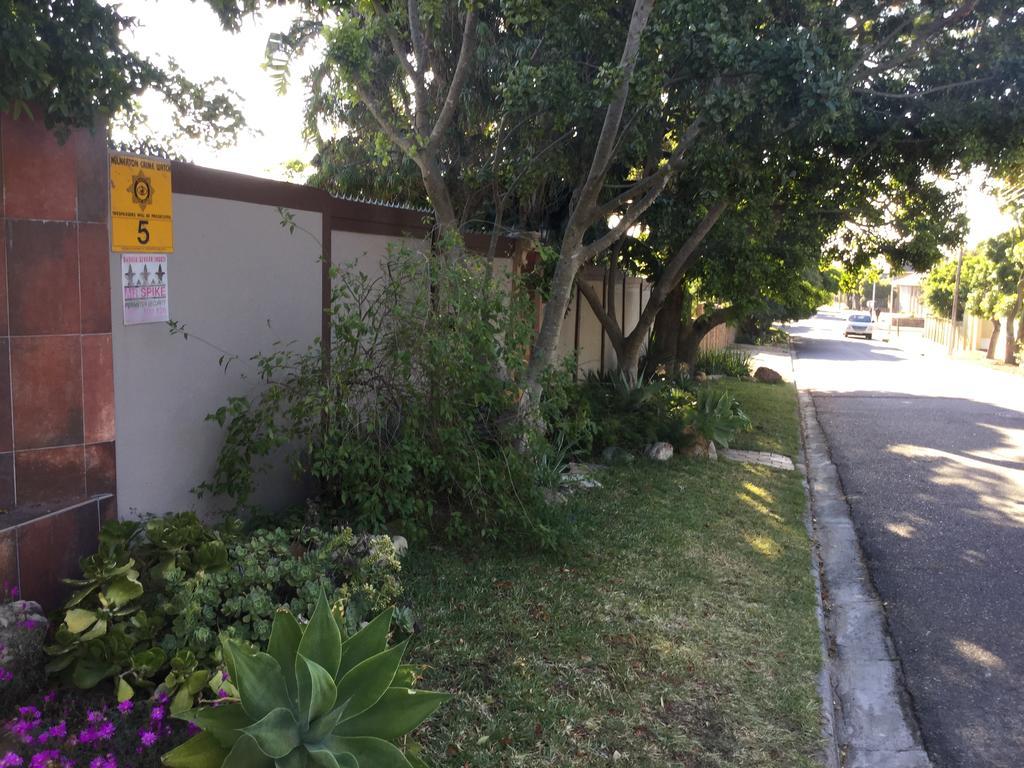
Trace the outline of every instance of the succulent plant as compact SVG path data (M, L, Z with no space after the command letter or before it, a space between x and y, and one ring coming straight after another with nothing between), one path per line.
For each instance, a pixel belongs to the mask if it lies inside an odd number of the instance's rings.
M425 765L412 749L401 750L394 742L411 731L450 697L444 693L412 690L415 674L402 663L406 642L388 648L387 641L393 610L387 610L345 641L323 591L305 628L289 612L281 611L275 617L267 651L254 653L235 640L224 641L224 657L239 698L215 706L199 708L175 715L199 727L202 732L162 757L169 768L419 768Z

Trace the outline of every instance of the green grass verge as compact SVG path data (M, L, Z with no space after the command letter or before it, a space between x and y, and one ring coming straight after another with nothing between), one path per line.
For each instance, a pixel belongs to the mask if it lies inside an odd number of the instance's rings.
M799 474L727 462L710 463L677 458L662 464L645 461L601 473L603 489L581 492L570 509L577 519L569 550L558 555L487 549L467 554L444 549L414 550L405 562L404 584L424 629L415 639L411 660L426 665L424 687L450 690L457 696L418 732L434 766L533 766L551 768L610 765L715 767L814 766L820 731L816 681L820 660L813 588L809 572L809 546L802 521L804 495ZM762 385L745 392L744 406L759 414L755 394L773 398L776 388Z
M739 434L730 444L730 448L776 452L795 459L799 449L799 419L795 387L787 382L771 385L751 381L728 379L713 382L710 386L728 390L733 393L752 422L753 427L751 431Z

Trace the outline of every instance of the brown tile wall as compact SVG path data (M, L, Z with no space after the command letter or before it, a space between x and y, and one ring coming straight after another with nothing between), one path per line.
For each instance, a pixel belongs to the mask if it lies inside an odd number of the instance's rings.
M50 602L60 596L60 579L73 574L79 557L95 548L98 519L116 516L112 498L84 503L87 498L115 492L114 439L115 435L109 275L108 197L106 129L74 131L63 144L45 128L41 115L14 118L0 112L0 578L19 583L26 597Z

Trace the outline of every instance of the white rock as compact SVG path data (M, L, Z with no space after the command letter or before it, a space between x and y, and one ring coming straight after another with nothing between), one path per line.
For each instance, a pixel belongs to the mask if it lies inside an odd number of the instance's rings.
M408 542L406 538L400 535L392 536L392 542L395 552L398 557L404 556L408 550Z
M649 445L645 450L645 454L648 458L659 461L666 461L672 458L674 454L674 448L669 442L656 442Z

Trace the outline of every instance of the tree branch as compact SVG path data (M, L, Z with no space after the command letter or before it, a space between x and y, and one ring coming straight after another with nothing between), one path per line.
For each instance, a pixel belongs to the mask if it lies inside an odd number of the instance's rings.
M414 146L412 141L388 121L381 107L362 84L354 81L353 85L360 100L378 123L384 133L408 156L415 158Z
M601 132L598 138L587 177L581 189L580 195L567 223L566 232L575 238L575 231L584 232L601 189L611 160L629 93L643 35L653 8L654 0L635 0L629 28L619 64L619 82L607 108Z
M475 51L476 43L476 28L477 12L475 7L467 12L462 38L458 61L445 100L435 124L427 142L427 151L432 152L436 150L444 134L450 127L456 112L461 94L471 68L471 60Z
M653 322L657 312L671 291L680 280L692 256L727 208L729 203L727 199L723 198L711 208L695 229L674 255L653 287L650 298L642 313L637 325L638 329Z
M637 201L630 203L619 222L604 235L581 248L578 253L578 263L583 263L605 250L626 234L631 227L636 224L640 217L654 202L664 189L668 177L664 177L661 183L648 191L644 197Z
M612 342L613 346L617 350L621 349L625 340L616 319L609 315L595 289L579 275L576 282L581 294L585 297L592 310Z
M860 88L854 89L854 93L881 98L904 100L910 100L920 98L927 96L961 87L983 83L995 79L992 77L983 77L954 83L950 83L925 89L911 93L896 93L879 91L866 88Z
M597 208L594 213L593 222L606 217L617 210L623 205L643 194L654 185L663 182L667 183L667 177L681 165L687 151L695 141L700 132L700 119L698 118L689 126L667 162L652 173L643 177L621 193Z
M384 27L385 34L389 41L395 57L406 74L412 82L414 87L414 122L416 132L422 136L426 131L426 116L425 112L426 98L425 87L421 63L419 72L409 60L409 54L399 37L396 28L390 23L380 3L374 0L373 5L374 11L381 20Z

